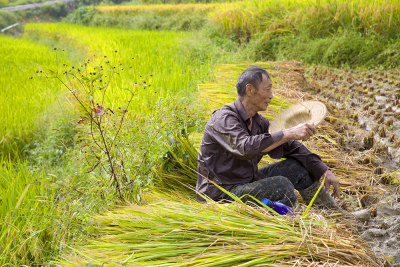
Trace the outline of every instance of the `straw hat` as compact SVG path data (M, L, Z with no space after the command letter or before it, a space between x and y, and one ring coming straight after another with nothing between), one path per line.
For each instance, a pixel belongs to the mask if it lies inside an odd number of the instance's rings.
M327 112L326 106L322 103L318 101L305 101L291 106L287 109L283 110L274 120L270 121L270 125L269 132L271 133L290 128L302 123L313 123L316 125L320 123L325 117Z

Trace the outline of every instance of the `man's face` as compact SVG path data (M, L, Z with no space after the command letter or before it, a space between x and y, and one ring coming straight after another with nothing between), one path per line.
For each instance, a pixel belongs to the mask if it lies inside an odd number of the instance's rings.
M253 95L252 96L252 103L257 111L265 111L267 108L270 102L273 97L272 90L272 84L271 80L264 75L262 80L256 89Z

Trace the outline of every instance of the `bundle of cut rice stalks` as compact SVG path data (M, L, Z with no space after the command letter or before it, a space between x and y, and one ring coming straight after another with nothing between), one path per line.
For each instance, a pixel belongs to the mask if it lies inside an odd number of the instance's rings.
M341 226L329 224L322 216L312 215L305 217L298 216L293 218L273 215L264 208L249 206L239 201L232 204L219 204L212 202L205 205L185 199L175 193L171 196L163 195L154 196L159 200L145 206L131 205L95 218L98 222L99 238L88 241L86 245L73 249L72 255L65 256L56 263L63 266L202 266L274 266L329 265L378 266L382 263L366 247L364 243Z

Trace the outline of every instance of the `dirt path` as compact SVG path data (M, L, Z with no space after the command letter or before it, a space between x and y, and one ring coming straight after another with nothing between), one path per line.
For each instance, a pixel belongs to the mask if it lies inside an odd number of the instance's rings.
M36 9L45 5L53 5L57 3L62 3L71 4L75 3L75 0L55 0L53 1L49 1L38 3L22 5L13 6L9 7L0 8L0 11L10 11L23 10L32 9Z

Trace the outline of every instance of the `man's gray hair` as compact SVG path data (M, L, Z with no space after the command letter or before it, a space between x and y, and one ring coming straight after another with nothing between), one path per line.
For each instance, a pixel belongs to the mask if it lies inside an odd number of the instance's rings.
M236 86L237 90L239 96L244 96L247 84L252 84L256 89L257 91L258 87L258 86L261 82L263 73L269 80L270 78L268 73L264 68L256 66L252 66L254 67L250 67L243 71L243 72L238 79Z

